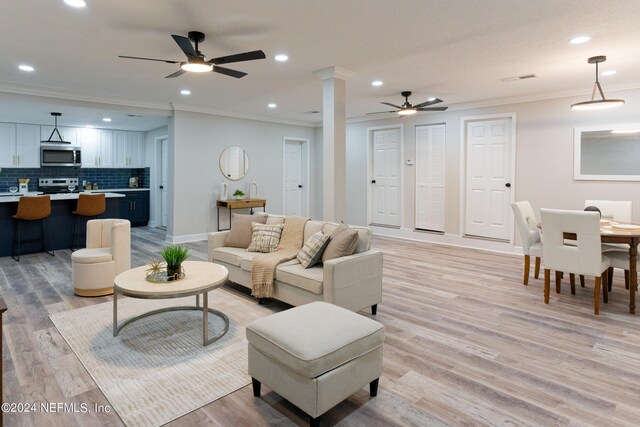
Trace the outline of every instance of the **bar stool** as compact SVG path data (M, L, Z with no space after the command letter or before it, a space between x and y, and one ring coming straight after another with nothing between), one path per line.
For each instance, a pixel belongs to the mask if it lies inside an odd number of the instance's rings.
M56 256L53 247L51 232L45 220L51 215L51 202L49 196L22 196L19 201L18 206L17 213L12 216L17 222L17 226L14 232L14 241L12 258L19 262L21 253L21 225L22 221L40 221L42 230L42 235L43 249L52 256ZM45 234L49 234L49 243L51 248L51 252L47 251L44 242L45 238ZM17 240L18 252L16 257L16 242ZM45 233L45 226L46 226L48 233Z
M102 194L79 194L79 196L76 210L72 212L75 216L74 224L72 234L71 250L75 251L73 243L75 237L76 241L75 249L79 248L80 230L78 230L78 234L76 234L76 230L81 217L89 218L98 216L102 214L106 211L106 203L105 194L101 193Z

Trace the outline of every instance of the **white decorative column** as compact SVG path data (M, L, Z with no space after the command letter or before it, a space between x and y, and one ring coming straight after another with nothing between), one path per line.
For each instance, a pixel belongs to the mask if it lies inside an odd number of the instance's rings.
M352 73L342 68L334 66L313 72L323 83L323 220L337 222L346 221L346 106L345 102L346 80Z

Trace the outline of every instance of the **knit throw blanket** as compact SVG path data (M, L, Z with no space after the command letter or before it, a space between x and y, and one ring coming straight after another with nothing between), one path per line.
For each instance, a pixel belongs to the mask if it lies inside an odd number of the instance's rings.
M252 261L252 295L257 298L270 298L273 294L273 284L276 266L281 263L295 258L300 250L303 244L304 227L309 218L305 217L286 217L280 241L276 251L255 256Z

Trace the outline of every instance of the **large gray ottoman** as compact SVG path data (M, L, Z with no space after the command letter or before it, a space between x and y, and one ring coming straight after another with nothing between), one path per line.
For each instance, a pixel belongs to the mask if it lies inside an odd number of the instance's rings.
M247 326L246 333L248 341L248 369L252 378L254 395L259 397L261 382L311 416L311 425L318 425L318 417L369 383L371 396L376 396L379 378L382 372L384 329L381 323L332 304L321 302L313 302L256 320Z

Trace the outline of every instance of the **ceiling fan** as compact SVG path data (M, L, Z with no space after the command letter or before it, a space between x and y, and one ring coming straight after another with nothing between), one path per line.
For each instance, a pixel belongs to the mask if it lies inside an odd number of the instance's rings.
M405 98L405 102L400 106L386 102L381 102L381 104L387 105L396 108L396 110L378 112L366 113L369 114L377 114L397 112L401 116L411 115L415 114L419 111L445 111L449 107L431 107L429 106L443 102L441 99L435 98L431 98L426 101L416 105L412 105L407 98L412 95L410 91L404 91L400 94Z
M172 37L187 57L187 62L179 61L119 55L120 58L154 61L181 65L179 70L165 77L166 78L175 78L187 72L207 72L211 71L233 77L238 78L244 77L247 73L218 66L219 65L267 58L262 50L258 50L236 54L215 58L209 60L198 50L198 44L205 40L205 34L197 31L189 31L188 37L172 34Z

